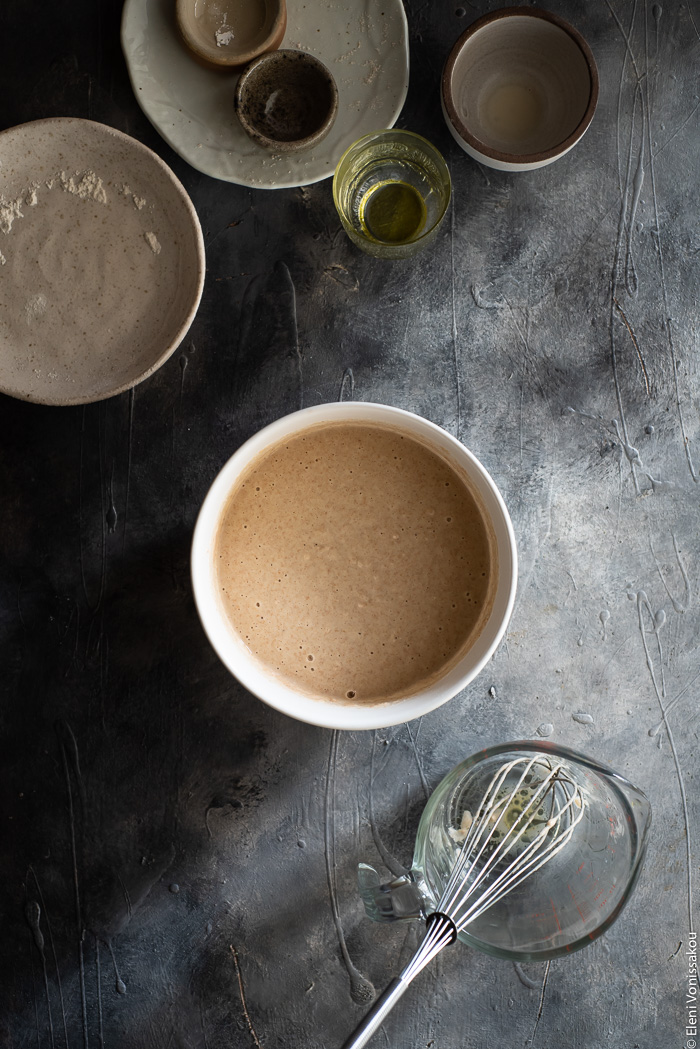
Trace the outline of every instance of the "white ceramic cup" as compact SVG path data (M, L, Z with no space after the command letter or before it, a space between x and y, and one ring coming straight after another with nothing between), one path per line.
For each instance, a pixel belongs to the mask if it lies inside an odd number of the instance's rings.
M284 417L259 431L237 450L220 471L203 502L194 531L191 558L193 591L200 618L213 648L229 671L251 692L276 709L303 722L335 729L353 730L381 728L407 721L425 714L449 700L473 680L490 659L506 631L514 603L517 579L517 554L513 528L506 506L492 478L474 455L445 430L419 416L397 408L365 402L337 402L304 409ZM216 574L215 547L221 516L231 491L253 460L278 442L322 423L353 422L387 425L411 435L436 452L467 477L480 498L483 511L489 516L496 542L498 577L492 611L476 641L442 677L407 697L370 705L311 697L288 686L253 655L229 623L220 598Z
M468 154L485 166L504 171L530 171L550 164L564 156L579 141L591 123L597 105L599 80L595 59L586 41L574 27L553 13L534 7L509 7L487 13L468 27L453 47L445 65L441 83L441 109L451 135Z

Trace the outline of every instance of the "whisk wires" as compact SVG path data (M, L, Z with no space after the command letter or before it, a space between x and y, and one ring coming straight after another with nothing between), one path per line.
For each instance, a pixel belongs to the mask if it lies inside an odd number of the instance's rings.
M456 927L450 918L440 913L436 913L429 916L427 924L427 932L419 948L401 974L401 980L409 982L446 946L453 942L456 937Z
M580 788L570 777L562 764L548 766L547 775L531 787L533 765L543 766L542 757L528 758L520 757L502 766L492 779L469 829L436 910L450 917L458 933L535 872L566 846L584 813L583 799ZM522 766L518 780L510 790L504 788L507 779L517 766ZM517 800L523 791L529 799L519 808ZM500 869L507 858L508 864Z
M362 1049L417 974L471 922L513 890L566 847L576 826L584 814L584 796L563 763L552 764L547 756L541 754L531 758L520 757L501 766L490 782L465 838L435 912L428 917L426 935L399 977L393 981L377 1001L343 1049ZM510 788L509 777L517 782Z

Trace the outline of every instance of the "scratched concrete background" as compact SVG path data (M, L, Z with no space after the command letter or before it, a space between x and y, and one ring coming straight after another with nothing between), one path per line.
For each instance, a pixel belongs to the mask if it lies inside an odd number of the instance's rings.
M354 883L359 859L395 869L410 862L416 823L429 792L455 763L484 745L541 734L610 762L649 793L655 812L647 867L627 910L606 936L573 957L519 969L459 946L445 953L413 986L374 1042L400 1049L569 1049L607 1044L620 1049L669 1049L683 1042L687 938L697 910L698 639L700 615L698 280L700 244L698 209L700 6L642 0L549 0L549 7L578 25L592 46L602 78L599 110L585 139L562 162L519 177L481 169L458 150L441 121L438 98L440 68L455 38L489 3L409 2L412 66L410 94L399 124L431 137L447 156L455 184L453 205L434 251L394 266L361 256L340 232L328 180L303 190L251 191L201 176L173 154L141 114L129 87L118 40L119 0L35 5L19 0L0 5L0 128L51 115L84 116L109 123L148 144L170 163L191 194L204 226L208 268L203 303L187 339L165 368L133 392L85 409L47 409L2 398L0 416L2 709L0 1045L256 1049L338 1047L417 942L413 928L372 926L363 916ZM511 508L521 556L519 598L507 638L481 678L449 704L421 721L373 734L335 734L286 720L250 696L221 668L197 623L188 576L188 547L198 506L217 470L249 433L290 410L340 397L383 401L422 413L460 437L488 466Z

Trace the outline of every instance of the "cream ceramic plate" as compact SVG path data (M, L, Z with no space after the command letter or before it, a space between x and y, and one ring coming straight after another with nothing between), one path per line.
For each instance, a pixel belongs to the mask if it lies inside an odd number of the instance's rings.
M188 195L165 163L141 143L104 125L76 118L44 119L0 132L0 392L42 404L69 405L101 400L135 385L162 365L181 341L193 318L202 294L205 264L201 227Z
M249 138L241 128L234 113L235 74L208 70L198 65L179 38L175 25L174 0L125 0L122 23L122 44L136 97L144 112L171 147L193 167L215 178L255 188L285 188L310 184L332 175L338 160L349 145L365 133L393 126L405 100L408 83L408 32L402 0L288 0L288 28L281 47L310 51L328 66L336 81L339 94L339 114L328 136L316 147L296 155L275 156Z

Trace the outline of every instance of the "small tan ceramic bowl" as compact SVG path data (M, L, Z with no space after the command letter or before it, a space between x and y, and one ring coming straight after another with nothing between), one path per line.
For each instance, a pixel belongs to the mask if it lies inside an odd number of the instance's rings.
M441 92L443 115L454 138L469 155L488 167L509 171L526 171L546 166L567 153L585 133L593 117L598 98L599 78L593 54L580 32L556 15L536 8L512 7L494 11L473 23L457 41L444 67Z
M179 31L184 42L198 61L209 68L228 69L240 67L247 64L257 57L280 46L286 29L287 19L286 0L176 0L176 18Z
M235 93L235 109L244 131L260 145L276 152L295 152L311 148L321 141L330 130L338 111L338 92L333 76L323 63L312 54L297 50L281 50L261 56L248 66L240 76Z

